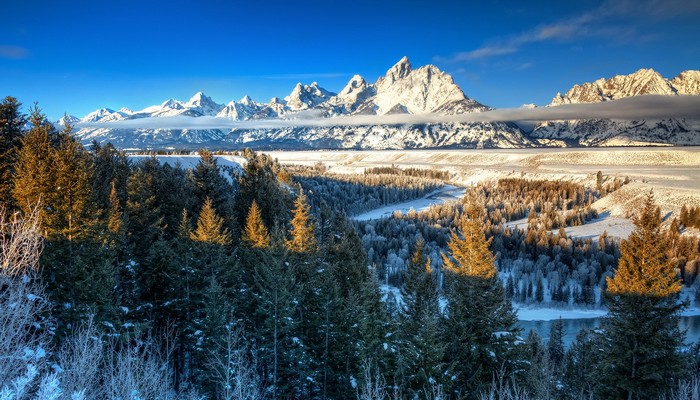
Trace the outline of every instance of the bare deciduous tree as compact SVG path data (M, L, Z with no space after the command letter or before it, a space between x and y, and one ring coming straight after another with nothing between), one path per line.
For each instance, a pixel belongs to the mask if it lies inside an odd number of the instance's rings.
M212 370L217 380L216 385L219 398L223 400L257 400L265 398L261 380L256 372L256 362L249 353L248 348L244 341L240 330L229 324L226 328L227 332L226 341L211 353L207 364Z

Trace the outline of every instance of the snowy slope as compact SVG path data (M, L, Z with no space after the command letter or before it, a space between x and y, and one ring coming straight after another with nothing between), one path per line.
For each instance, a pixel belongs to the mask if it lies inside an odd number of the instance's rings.
M588 146L664 145L700 145L700 121L681 119L639 120L628 121L595 119L589 120L555 121L541 123L534 128L531 135L537 139L564 140L570 143ZM558 93L548 106L553 107L564 104L595 103L648 94L673 96L684 95L700 95L700 71L684 71L672 80L668 80L652 69L642 69L629 75L620 75L607 79L601 79L575 86L563 95Z

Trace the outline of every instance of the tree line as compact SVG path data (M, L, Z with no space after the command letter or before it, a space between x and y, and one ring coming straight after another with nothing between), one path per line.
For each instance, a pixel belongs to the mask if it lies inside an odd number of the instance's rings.
M612 313L599 332L585 333L566 353L555 331L547 348L533 335L524 340L498 269L500 255L492 250L498 238L489 233L488 210L480 199L468 196L457 215L438 215L447 230L444 251L430 252L427 240L412 240L399 294L381 292L378 271L368 259L356 227L316 194L284 176L284 169L268 156L245 150L245 167L232 182L225 178L212 153L203 149L199 164L191 170L159 163L154 157L134 164L111 145L84 147L74 140L69 127L58 132L35 106L26 122L15 99L6 98L0 105L2 171L3 215L0 219L0 397L8 399L120 399L155 398L270 399L503 398L654 398L681 393L674 385L689 383L693 351L682 352L683 333L677 332L679 279L666 251L669 245L651 195L635 222L635 233L618 247L620 260L603 293Z

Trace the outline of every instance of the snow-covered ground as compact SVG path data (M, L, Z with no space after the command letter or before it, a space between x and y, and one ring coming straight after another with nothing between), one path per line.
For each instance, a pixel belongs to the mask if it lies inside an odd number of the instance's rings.
M404 168L440 169L450 172L452 184L466 186L479 182L509 177L522 177L532 179L566 179L595 188L597 171L601 171L607 180L614 177L628 177L631 181L619 190L597 201L593 206L602 217L583 226L567 228L567 235L596 238L605 230L611 236L627 238L632 226L628 218L637 208L648 192L653 189L655 199L667 221L678 215L682 205L700 206L700 147L670 147L664 148L640 147L635 148L563 148L452 150L312 151L276 151L267 153L282 163L292 164L313 165L320 162L336 173L362 173L366 168L395 165ZM417 209L418 204L392 206L375 212L370 218L390 214L397 209ZM509 226L526 225L527 219L510 222Z
M173 167L179 164L183 169L194 169L200 160L200 156L195 154L192 155L155 155L156 159L162 164L168 164ZM218 165L222 167L233 167L234 172L240 170L246 161L244 157L228 155L215 155ZM129 157L132 161L136 162L152 157L149 155L129 155ZM223 172L223 176L231 183L234 179L232 175L226 172Z
M200 162L200 155L192 154L194 155L157 155L155 156L161 164L169 164L174 167L178 162L183 168L188 169L193 168ZM230 166L236 168L238 168L246 162L244 157L228 155L215 155L217 161L220 166ZM144 159L150 158L150 155L129 155L130 159L135 162Z
M466 191L465 187L458 187L451 185L446 185L441 188L428 194L423 198L401 203L393 204L370 211L353 217L354 220L363 221L388 217L392 216L396 212L404 214L412 210L419 212L427 209L433 205L461 199Z

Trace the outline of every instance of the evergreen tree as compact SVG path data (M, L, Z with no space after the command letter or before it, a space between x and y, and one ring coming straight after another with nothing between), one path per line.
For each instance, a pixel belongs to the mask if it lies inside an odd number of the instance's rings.
M264 258L258 260L255 272L256 295L257 305L256 315L258 322L256 332L261 363L265 368L264 374L268 385L268 390L273 394L273 398L298 397L299 379L297 361L301 359L303 348L303 343L295 334L299 328L296 308L298 287L291 269L286 261L286 255L279 244L274 244L273 253L268 252L264 253Z
M472 205L468 210L468 218L461 222L460 236L453 230L448 246L451 258L443 254L443 264L450 283L447 293L447 316L445 338L447 345L447 358L455 378L452 390L459 396L475 397L490 384L494 374L504 368L507 374L515 367L510 364L509 352L513 349L516 335L519 331L516 324L517 319L510 303L505 300L505 293L494 264L494 257L489 248L490 240L486 240L481 227L481 219L477 210Z
M445 374L443 361L445 346L442 341L441 320L438 298L437 282L430 265L430 261L424 254L424 240L419 239L409 262L401 292L404 305L400 320L399 372L402 377L401 381L403 389L413 396L418 396L434 385L441 385Z
M0 206L9 207L14 208L14 199L12 195L13 187L13 178L15 165L17 154L21 146L23 134L23 127L26 122L26 117L20 112L21 104L15 97L6 96L0 103Z
M103 146L96 142L93 142L91 148L93 170L93 190L95 206L96 209L108 210L113 201L111 197L113 189L116 193L117 198L122 206L126 204L127 198L127 183L130 172L130 165L129 160L123 151L117 150L113 145L109 143Z
M291 239L286 241L286 246L292 253L307 253L315 251L316 247L316 241L314 235L314 229L310 215L310 209L306 197L300 188L300 192L294 204L293 217L291 223L292 227L290 231Z
M45 228L43 232L45 236L49 234L48 229L54 225L53 205L56 197L56 186L54 181L55 149L52 143L53 127L46 119L39 109L35 106L31 111L30 119L31 125L30 129L22 139L20 151L17 155L12 194L17 205L25 215L29 215L32 209L37 207L40 220Z
M680 350L685 336L679 329L679 312L685 306L678 303L678 294L681 288L681 284L674 268L674 263L666 257L667 240L661 229L660 209L654 203L653 194L649 193L639 214L632 218L636 228L629 237L620 247L621 254L615 275L607 280L606 298L610 314L603 322L605 337L604 366L601 370L601 395L608 398L657 399L673 386L676 379L684 375L686 366Z
M242 153L247 160L245 164L243 173L238 176L238 190L235 195L234 210L235 223L241 228L233 230L242 233L242 227L244 227L251 204L255 200L261 211L261 215L266 227L273 227L277 224L287 224L289 207L288 203L289 191L282 188L277 178L277 172L279 168L268 155L256 153L247 149Z
M206 198L203 205L196 225L196 229L192 232L190 237L193 241L221 245L227 245L231 243L231 236L228 229L224 227L224 220L216 214L212 204L212 199Z
M601 351L604 339L597 333L583 328L577 335L576 340L572 343L565 356L564 363L564 373L565 389L569 397L574 399L595 398L594 395L599 392L601 384L600 376L601 372L600 369L604 362L604 355ZM617 399L622 397L610 397Z
M242 240L245 245L255 248L268 248L270 245L270 235L262 219L260 210L256 202L253 201L250 208L242 236Z
M564 334L564 329L563 320L560 318L552 323L550 330L550 335L548 344L548 348L550 364L554 371L557 371L563 362L565 353L563 340Z

